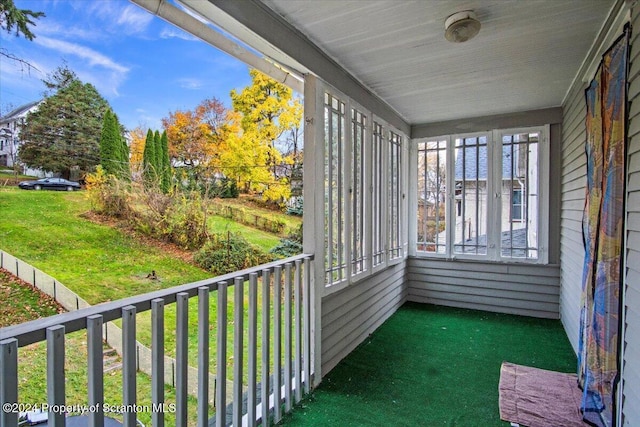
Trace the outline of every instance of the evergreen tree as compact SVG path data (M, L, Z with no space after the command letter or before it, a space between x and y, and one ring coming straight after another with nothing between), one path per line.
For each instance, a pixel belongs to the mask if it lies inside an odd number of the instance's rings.
M171 170L169 154L168 149L168 139L166 131L163 131L161 138L162 160L161 169L162 167L162 189L165 194L169 191L171 184Z
M154 164L157 176L160 182L163 173L162 169L163 161L163 154L160 131L156 130L154 134L154 144L155 160Z
M114 116L110 110L107 110L104 115L100 141L100 163L104 171L107 175L111 174L118 175L120 167L119 163L120 159L119 146L120 135L116 132Z
M0 30L6 31L9 35L13 32L17 38L22 34L26 39L32 41L36 36L30 27L36 25L34 21L46 15L42 12L38 12L27 9L18 9L15 5L13 0L0 0ZM16 56L4 47L0 47L0 55L27 67L28 71L32 68L36 68L31 63L21 58Z
M117 131L118 137L117 152L118 150L118 160L120 167L120 177L127 180L130 179L130 174L131 172L130 165L129 148L127 142L124 136L124 128L120 123L118 118L115 113L113 114L114 120L114 127Z
M100 143L100 163L107 175L113 175L121 179L129 179L129 159L128 148L125 140L122 135L123 131L116 115L112 111L108 110L104 117Z
M155 149L154 134L152 130L148 128L147 136L145 141L145 145L143 153L143 172L145 179L148 183L155 182L156 173L155 162L156 156Z
M100 141L104 114L109 108L107 101L101 96L93 85L82 83L70 69L61 66L53 75L57 84L50 89L56 89L55 94L46 97L37 110L28 115L21 133L22 144L19 150L19 157L28 166L59 174L69 179L71 168L78 168L81 174L91 171L100 163Z

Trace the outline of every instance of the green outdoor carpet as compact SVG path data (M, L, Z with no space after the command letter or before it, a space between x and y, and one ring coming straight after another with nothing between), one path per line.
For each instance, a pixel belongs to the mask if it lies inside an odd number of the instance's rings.
M326 376L320 386L279 424L287 426L509 426L500 419L498 405L498 387L501 363L507 361L518 364L563 372L575 372L576 358L559 321L532 318L445 307L407 303Z

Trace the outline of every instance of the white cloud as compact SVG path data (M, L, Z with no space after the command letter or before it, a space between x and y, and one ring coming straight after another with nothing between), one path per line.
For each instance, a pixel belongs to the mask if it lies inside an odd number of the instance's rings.
M183 31L170 28L165 28L160 32L160 37L163 39L177 38L188 41L198 41L199 39Z
M153 15L135 5L129 4L123 7L124 2L111 0L95 1L89 2L85 0L74 4L77 7L82 7L85 14L93 17L94 23L102 32L106 31L113 34L122 33L120 34L130 35L144 32L153 19Z
M76 40L97 40L103 34L76 26L64 26L52 20L39 22L37 27L38 31L38 35L36 39L45 35L54 36L58 38L64 38Z
M181 78L177 80L181 88L193 90L199 89L203 87L203 83L201 80L194 78Z
M128 72L129 68L119 64L106 56L90 48L77 44L45 37L39 37L33 40L38 44L65 54L70 54L88 61L91 66L100 66L123 74Z
M147 27L151 22L153 18L151 14L133 5L127 5L120 13L117 19L117 24L123 26L128 34L139 33L145 31Z

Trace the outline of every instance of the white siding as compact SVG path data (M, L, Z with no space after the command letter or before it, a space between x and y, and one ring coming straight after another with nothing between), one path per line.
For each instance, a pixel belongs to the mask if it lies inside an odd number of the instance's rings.
M559 315L559 265L511 264L410 258L408 264L408 301L419 302L514 314L557 319Z
M582 236L582 215L585 199L586 169L586 157L585 152L586 130L585 124L586 110L584 90L587 84L580 84L573 88L564 107L562 138L561 215L560 255L561 259L560 280L560 317L575 352L578 346L581 286L584 251Z
M626 210L626 269L624 282L625 290L624 308L625 312L624 357L623 362L622 390L623 394L623 413L622 420L624 426L640 426L640 411L638 403L640 399L640 367L638 363L640 359L640 30L640 18L635 8L632 15L634 33L631 44L631 55L630 84L628 98L630 102L629 119L628 173L627 188L628 196Z
M406 262L401 262L392 267L386 269L375 275L335 293L330 294L322 299L322 372L324 376L373 332L406 301Z

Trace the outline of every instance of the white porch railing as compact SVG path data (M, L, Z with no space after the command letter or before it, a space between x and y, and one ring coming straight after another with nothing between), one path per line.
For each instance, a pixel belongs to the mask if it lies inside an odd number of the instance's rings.
M104 426L103 347L104 323L122 318L122 401L123 407L136 408L136 314L151 310L152 385L151 408L162 408L165 402L164 385L164 310L166 305L176 303L176 400L175 407L176 425L187 426L188 326L188 299L198 298L197 346L198 350L198 426L207 426L209 422L209 352L215 350L215 412L216 426L252 426L272 416L275 423L283 416L282 403L286 413L310 390L313 368L311 360L313 294L311 290L313 255L304 254L260 266L210 279L90 307L83 309L0 329L0 426L12 427L18 424L17 409L21 407L18 392L18 363L19 347L46 340L47 352L47 404L51 407L65 407L65 334L86 329L87 339L87 399L91 426ZM217 333L216 348L210 348L209 299L213 291L217 300L216 329ZM227 340L233 347L233 402L227 402ZM65 413L50 411L48 426L65 426ZM124 426L136 426L136 411L123 412ZM164 426L164 411L151 411L153 426ZM227 313L229 287L233 289L233 313ZM233 316L233 334L228 336L229 315ZM227 419L226 408L232 406L231 420ZM261 384L259 397L257 384Z

